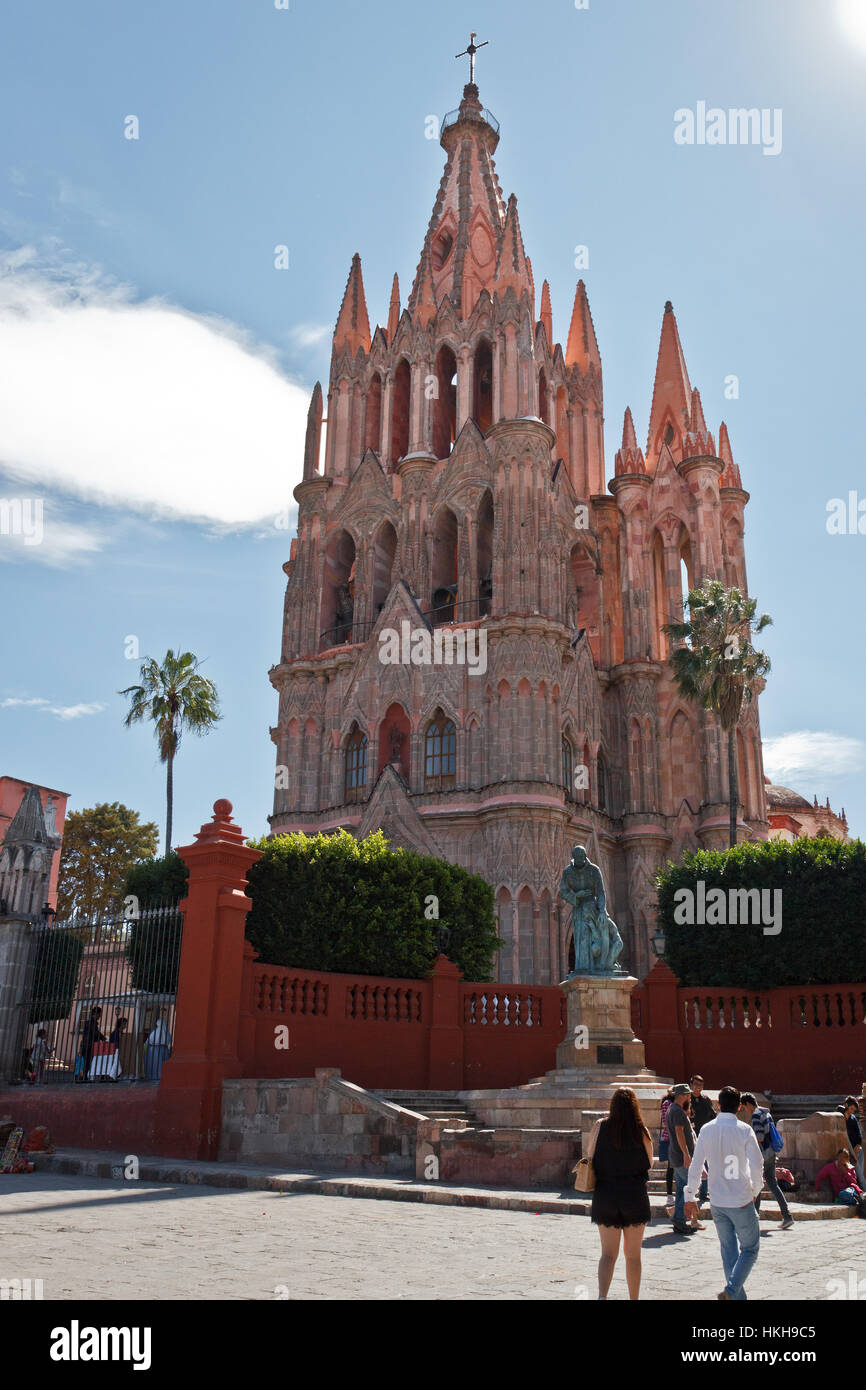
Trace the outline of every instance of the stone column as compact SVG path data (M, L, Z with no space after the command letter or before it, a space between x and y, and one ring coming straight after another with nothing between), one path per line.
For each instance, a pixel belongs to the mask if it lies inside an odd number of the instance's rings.
M0 1084L20 1078L22 1053L28 1020L28 1007L32 989L36 950L37 930L33 922L27 918L9 916L0 919Z

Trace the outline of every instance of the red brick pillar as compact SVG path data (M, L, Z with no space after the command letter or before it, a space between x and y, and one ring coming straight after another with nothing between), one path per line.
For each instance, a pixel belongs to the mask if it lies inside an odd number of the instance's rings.
M155 1136L158 1150L166 1155L202 1159L216 1158L218 1152L223 1079L242 1074L239 1044L245 957L245 917L252 903L245 893L247 871L261 853L245 846L242 830L231 821L232 803L223 799L215 801L212 823L203 825L194 843L177 851L189 869L188 894L181 906L184 918L173 1053L163 1068L156 1109Z
M657 960L644 981L647 1020L642 1039L645 1045L647 1065L663 1075L682 1080L685 1074L684 1044L678 1010L678 996L679 980L664 960Z
M431 978L432 1013L429 1040L428 1087L434 1090L459 1090L463 1088L464 1033L461 1009L462 993L460 988L463 976L459 968L444 956L439 954L435 962Z

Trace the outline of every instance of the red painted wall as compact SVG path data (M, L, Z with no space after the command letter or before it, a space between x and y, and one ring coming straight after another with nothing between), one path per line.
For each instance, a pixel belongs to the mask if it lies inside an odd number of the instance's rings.
M48 1125L51 1141L58 1147L100 1149L145 1155L172 1151L155 1148L154 1119L158 1086L151 1084L128 1086L93 1083L85 1085L67 1085L60 1087L11 1087L0 1091L0 1114L8 1115L28 1133L38 1125Z
M369 1089L467 1089L519 1085L555 1066L556 1047L565 1034L565 999L559 988L463 983L455 966L441 958L431 979L419 980L333 974L262 964L246 957L239 1051L245 1077L309 1077L317 1067L339 1066L345 1078ZM274 1046L280 1028L288 1029L288 1049Z
M866 984L785 987L759 992L716 987L682 987L667 966L658 962L642 986L633 991L632 1014L635 1030L645 1043L647 1066L680 1080L699 1072L710 1089L729 1083L748 1089L781 1094L859 1094L866 1077Z

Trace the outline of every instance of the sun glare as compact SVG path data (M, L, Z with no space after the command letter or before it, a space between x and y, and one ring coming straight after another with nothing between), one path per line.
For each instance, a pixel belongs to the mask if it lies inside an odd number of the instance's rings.
M866 51L866 0L839 0L839 15L844 29L850 40Z

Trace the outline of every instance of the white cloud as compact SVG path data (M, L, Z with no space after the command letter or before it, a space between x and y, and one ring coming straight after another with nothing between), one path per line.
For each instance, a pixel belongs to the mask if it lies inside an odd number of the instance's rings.
M54 499L25 497L4 486L0 479L0 562L37 562L56 568L68 568L79 562L87 560L107 544L107 537L100 527L63 520ZM26 526L16 529L10 526L10 506L20 504ZM40 503L38 513L34 514L34 503Z
M286 336L294 348L301 349L307 349L318 346L330 338L333 331L333 325L301 323L290 329Z
M763 758L766 773L775 784L791 785L802 794L811 793L827 782L861 771L866 765L866 743L855 738L826 731L799 730L763 740Z
M21 698L17 697L9 697L0 701L0 709L19 707L37 707L41 712L50 714L64 721L72 720L102 712L107 707L100 702L82 703L71 705L57 705L42 697Z
M136 303L129 288L110 283L93 267L41 260L31 247L0 256L0 467L19 480L61 490L85 500L163 516L237 527L259 522L292 505L292 488L301 476L308 393L281 374L271 353L228 321L196 315L154 299ZM67 535L67 549L76 547L75 536Z

